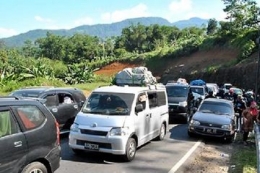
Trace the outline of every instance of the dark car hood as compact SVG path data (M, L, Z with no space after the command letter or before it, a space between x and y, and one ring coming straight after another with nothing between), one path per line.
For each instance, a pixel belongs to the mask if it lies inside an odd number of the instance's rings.
M185 97L168 97L168 103L177 103L186 101L187 98Z
M193 115L193 119L197 121L209 123L214 124L230 124L232 117L231 115L218 115L210 113L197 112Z

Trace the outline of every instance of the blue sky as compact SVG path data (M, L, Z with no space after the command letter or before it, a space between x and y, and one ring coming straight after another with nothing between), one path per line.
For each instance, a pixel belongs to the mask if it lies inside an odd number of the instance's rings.
M1 0L0 5L0 38L8 37L22 33L24 33L34 29L70 29L78 26L87 24L89 25L105 23L111 23L121 21L128 18L143 17L153 16L154 17L162 17L172 22L188 19L192 17L200 17L205 19L214 18L218 20L223 20L226 16L223 10L225 6L222 0ZM255 0L259 4L260 0Z

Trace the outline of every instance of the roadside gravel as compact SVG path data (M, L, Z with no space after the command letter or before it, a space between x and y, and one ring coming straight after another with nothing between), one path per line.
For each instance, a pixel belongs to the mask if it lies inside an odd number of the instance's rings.
M244 146L242 140L242 133L237 133L233 142L231 143L226 143L220 140L214 140L212 139L208 140L204 140L204 144L203 142L196 151L189 159L182 170L179 170L178 173L235 173L240 171L236 169L237 164L236 166L233 160L233 164L231 158L234 153L248 146ZM251 144L253 148L254 146L254 134L250 134Z
M230 162L230 157L232 153L233 149L233 144L224 144L217 145L214 143L208 142L210 143L205 143L200 146L190 159L184 168L181 172L186 173L228 173L229 170L231 166L229 160Z

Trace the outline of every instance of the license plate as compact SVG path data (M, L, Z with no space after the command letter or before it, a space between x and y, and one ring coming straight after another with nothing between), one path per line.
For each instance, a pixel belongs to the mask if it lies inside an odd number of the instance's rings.
M206 129L206 132L209 133L216 133L216 129Z
M99 146L97 144L85 143L85 147L84 145L85 149L94 150L98 150L99 148Z

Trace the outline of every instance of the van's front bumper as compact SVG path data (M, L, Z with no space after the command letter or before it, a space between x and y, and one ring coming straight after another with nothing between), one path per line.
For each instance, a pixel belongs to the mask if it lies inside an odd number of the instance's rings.
M69 137L69 145L72 149L76 149L88 151L100 152L113 154L118 155L124 155L126 151L126 145L128 138L128 136L103 136L89 135L83 134L76 132L70 132ZM93 144L98 146L98 149L89 149L84 146L88 144Z
M186 118L187 116L188 109L187 106L183 107L185 106L173 105L169 105L169 117L172 118Z

